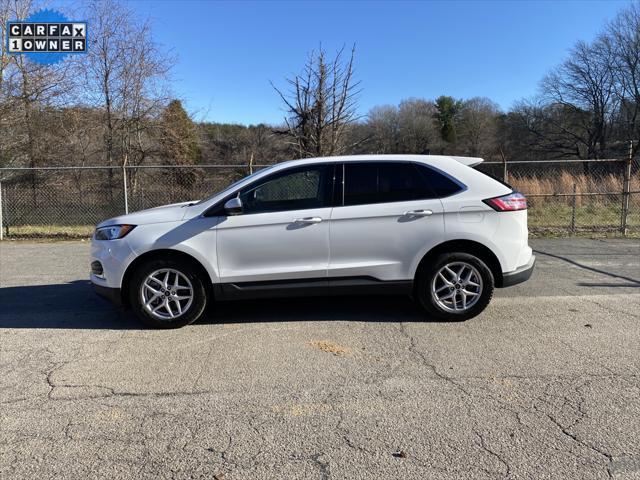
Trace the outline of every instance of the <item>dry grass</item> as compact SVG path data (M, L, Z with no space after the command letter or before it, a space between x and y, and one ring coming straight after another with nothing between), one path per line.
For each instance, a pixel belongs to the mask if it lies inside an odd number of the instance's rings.
M614 201L621 198L623 187L623 179L620 175L606 174L597 176L581 174L574 174L564 171L554 176L546 175L542 177L534 175L525 175L511 174L508 181L517 189L533 199L538 195L563 194L573 194L575 189L576 193L605 193L613 195L604 195L598 198ZM632 175L630 186L631 191L640 191L640 176ZM584 196L577 196L576 205L581 206L589 201ZM563 203L572 204L572 197L563 197ZM535 199L535 203L541 203L542 199Z
M10 237L21 238L63 238L67 239L72 238L91 238L96 227L92 225L77 225L73 226L67 225L21 225L19 226L9 226L8 230Z

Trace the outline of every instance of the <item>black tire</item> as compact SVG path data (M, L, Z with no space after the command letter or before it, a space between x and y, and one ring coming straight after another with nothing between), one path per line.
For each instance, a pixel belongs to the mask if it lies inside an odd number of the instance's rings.
M416 274L414 296L419 304L431 318L444 321L463 321L476 316L484 310L492 299L494 288L494 278L492 272L482 260L473 255L460 252L442 253L434 259L423 263ZM474 267L482 278L482 289L476 302L466 310L456 312L447 310L440 305L432 292L432 282L439 271L445 266L455 262L464 262Z
M192 323L200 318L207 305L208 297L204 281L197 269L187 262L183 262L171 259L163 260L158 259L150 261L138 267L134 272L129 283L129 298L132 309L140 320L145 324L151 327L165 329L178 328ZM188 279L192 286L193 296L191 303L185 311L172 319L159 319L154 316L144 307L141 295L141 290L143 283L148 276L154 272L163 269L170 269L178 271Z

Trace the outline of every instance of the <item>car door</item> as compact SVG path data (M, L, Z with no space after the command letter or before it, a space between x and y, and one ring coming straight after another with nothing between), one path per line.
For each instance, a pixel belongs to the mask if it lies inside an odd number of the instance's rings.
M234 283L317 278L326 278L329 252L329 222L333 189L333 165L313 164L277 172L242 189L238 194L243 206L242 214L223 217L217 227L217 257L221 283Z
M345 162L342 168L343 192L342 205L334 207L331 217L329 277L360 277L379 280L408 280L412 278L416 259L444 239L444 224L442 203L429 188L417 166L410 162L373 162Z

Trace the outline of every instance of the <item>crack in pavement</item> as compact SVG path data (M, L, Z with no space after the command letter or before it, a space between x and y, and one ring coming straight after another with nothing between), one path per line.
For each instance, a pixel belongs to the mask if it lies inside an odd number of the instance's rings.
M573 409L578 413L578 417L569 425L565 426L556 416L551 413L541 410L537 403L533 403L533 409L538 413L544 416L550 420L565 437L578 444L606 458L607 459L606 472L609 478L613 478L613 474L611 468L613 456L607 452L589 443L585 440L579 438L577 434L571 431L584 417L589 416L583 407L584 399L579 389L586 387L585 383L574 388L574 392L578 393L579 398L578 407ZM543 393L542 402L552 406L549 402L544 399L544 396L551 396L548 391L552 384L548 384ZM567 404L574 406L569 400ZM565 394L564 399L568 400Z
M428 368L440 379L449 383L469 397L473 397L466 389L456 382L454 377L450 377L439 372L435 366L431 363L429 361L424 353L417 349L417 341L406 329L405 322L400 322L400 333L409 340L410 344L408 350L415 356L419 358L422 364Z
M212 390L194 390L180 391L158 392L135 392L119 391L111 387L101 385L85 384L59 384L53 381L52 374L70 362L63 362L46 373L46 380L50 389L47 395L49 401L60 401L83 400L117 397L145 397L158 398L169 397L196 396L214 393ZM85 395L75 396L72 398L56 398L54 395L55 390L63 388L72 389L93 389L100 390L105 393L90 393Z
M354 450L358 450L371 455L374 453L360 445L356 445L353 441L349 436L351 432L349 429L343 426L345 422L345 413L343 409L338 409L332 398L327 398L327 403L331 406L331 410L338 416L338 420L334 428L338 433L345 444L350 448Z
M497 452L488 447L485 440L483 435L478 431L474 429L474 433L479 440L479 443L475 443L483 450L495 458L505 467L505 471L503 472L504 478L508 478L511 473L511 468L508 462Z
M551 414L545 412L544 414L548 417L551 422L556 425L559 430L568 438L577 443L605 457L607 461L606 471L609 477L609 478L613 478L613 474L611 468L613 457L612 455L588 443L584 440L579 439L578 436L565 427Z
M568 426L563 425L553 414L540 410L539 406L534 402L533 407L535 414L552 422L565 437L607 459L606 472L609 478L613 478L612 468L613 456L604 450L595 446L580 438L574 433L570 429L576 426L588 414L584 408L584 396L580 390L586 387L593 378L616 378L623 377L603 365L599 366L612 373L608 375L586 375L586 381L579 384L574 390L578 395L579 399L576 405L567 398L563 397L566 404L570 405L578 413L578 417ZM425 354L417 349L417 342L414 337L409 334L401 323L400 331L410 342L409 350L440 379L447 382L470 398L474 397L473 393L456 382L456 378L447 376L438 372L434 364L429 362ZM503 456L488 447L484 438L477 429L473 431L479 439L481 448L497 458L506 467L505 477L511 474L511 468ZM519 412L492 395L479 398L496 403L495 407L500 410L506 410L515 416L520 425L524 426ZM595 362L599 363L583 353L574 350L571 345L560 342L568 348L576 353L583 355ZM548 390L551 384L548 384L543 395L549 395ZM551 405L546 400L542 399L544 403Z
M330 465L329 461L321 461L320 458L325 454L321 453L317 453L309 457L319 469L322 480L328 480L331 478L331 474Z

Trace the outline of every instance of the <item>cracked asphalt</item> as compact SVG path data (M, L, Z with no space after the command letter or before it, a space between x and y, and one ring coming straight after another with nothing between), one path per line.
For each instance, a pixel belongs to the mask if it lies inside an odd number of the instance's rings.
M426 322L412 303L404 298L323 298L216 304L203 322L171 332L142 329L135 319L92 294L87 280L89 245L85 242L40 243L4 242L0 250L0 479L170 478L235 479L504 478L640 478L640 244L639 240L541 239L530 241L538 256L538 267L530 282L497 292L493 302L480 317L461 323Z

